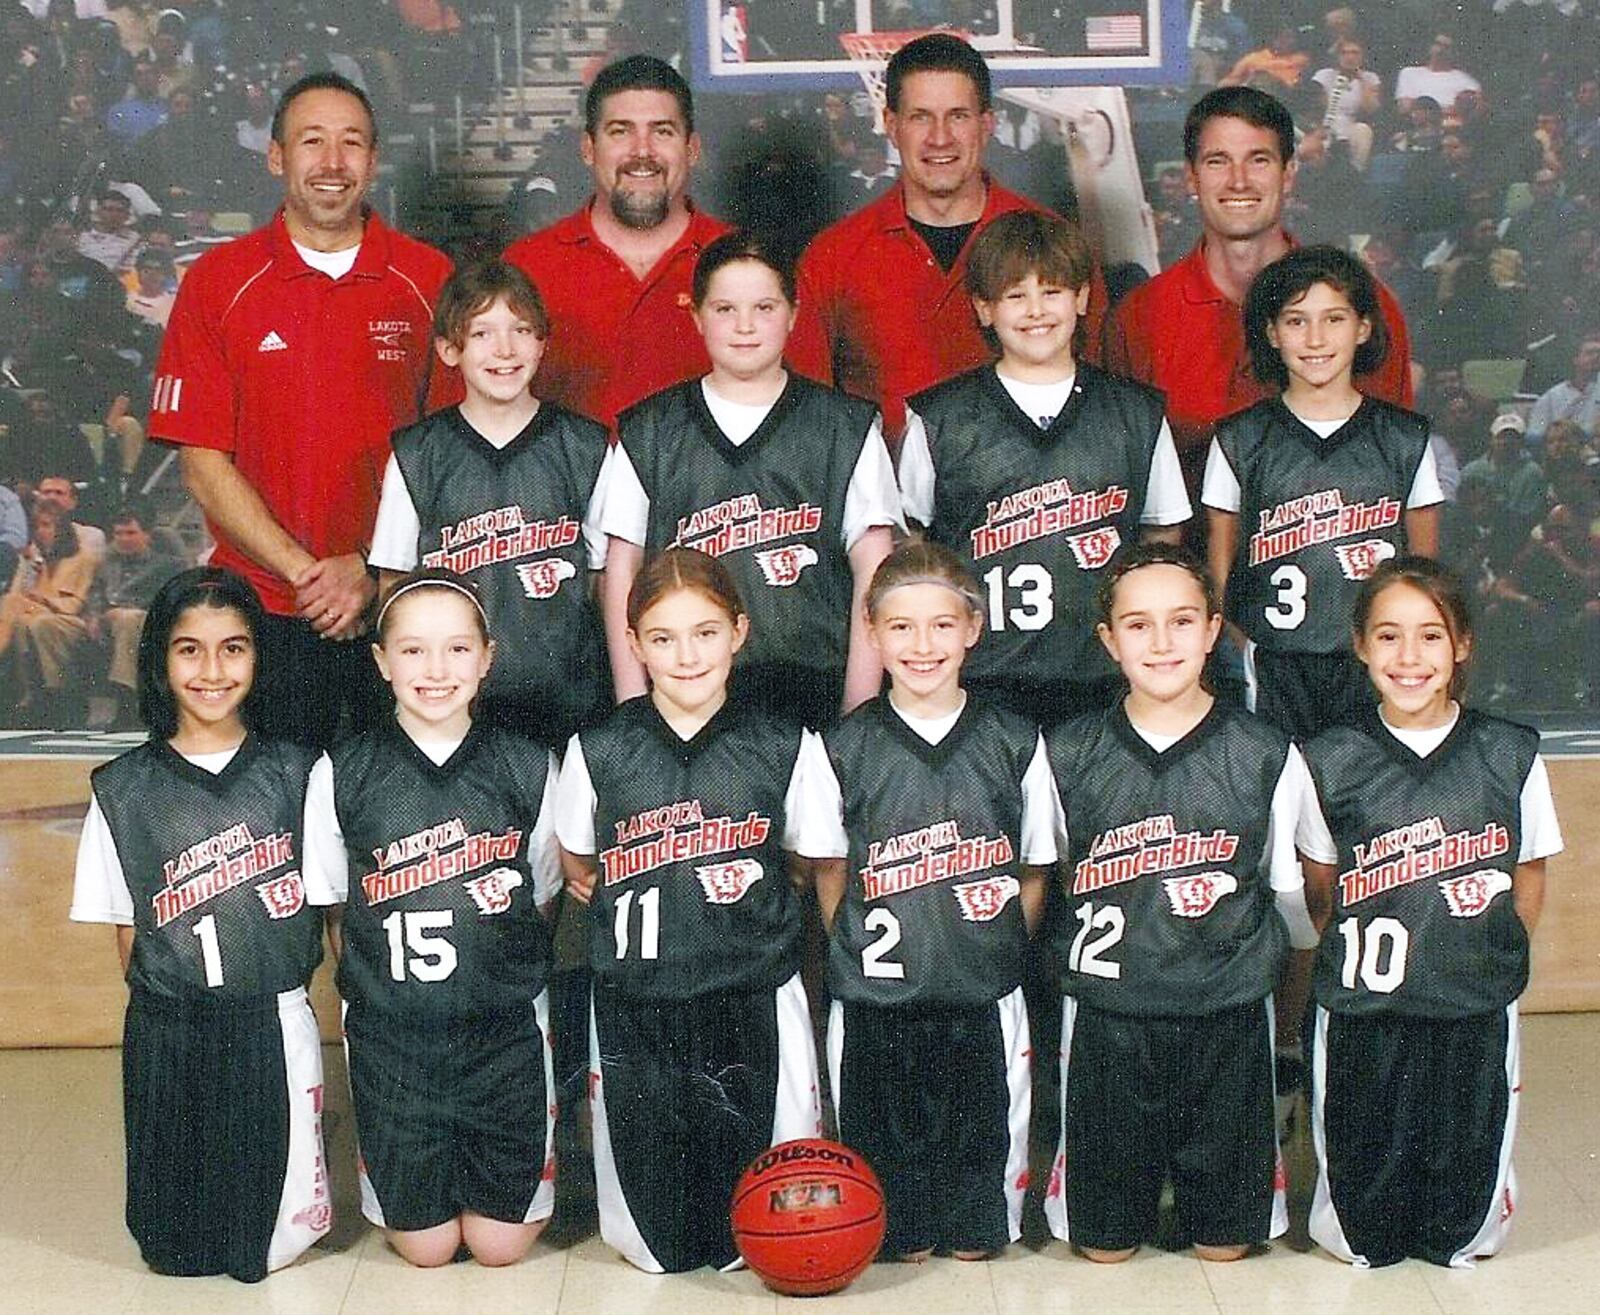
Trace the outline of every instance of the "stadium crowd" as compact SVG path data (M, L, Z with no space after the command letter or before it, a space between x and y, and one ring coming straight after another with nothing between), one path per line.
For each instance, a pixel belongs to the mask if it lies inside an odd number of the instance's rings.
M1284 215L1295 238L1352 247L1396 294L1409 326L1417 408L1430 416L1446 510L1442 555L1471 581L1481 613L1480 697L1520 707L1572 708L1600 697L1600 0L1489 0L1459 9L1413 0L1325 9L1324 4L1196 0L1188 30L1193 87L1129 92L1164 268L1190 251L1201 228L1176 141L1184 107L1210 85L1255 84L1282 99L1296 116L1298 172ZM263 163L276 93L309 69L333 69L359 82L391 124L414 102L490 81L481 35L509 5L380 0L251 4L236 0L0 0L0 701L23 724L115 724L129 718L130 638L153 589L209 546L169 448L145 440L155 358L179 279L201 251L267 221L281 194ZM781 231L794 248L892 186L899 162L874 127L866 95L703 97L697 199L735 225ZM1004 187L1070 214L1073 188L1055 125L1002 101L985 164ZM575 118L548 136L509 200L494 246L574 210L591 187ZM624 0L596 66L636 50L686 58L683 7ZM791 7L802 26L815 11L840 27L847 4ZM1134 269L1106 272L1112 295L1145 277ZM928 5L905 4L904 27L926 26ZM427 234L459 255L473 234ZM1034 3L1022 9L1042 25L1058 7ZM530 23L549 5L525 5Z

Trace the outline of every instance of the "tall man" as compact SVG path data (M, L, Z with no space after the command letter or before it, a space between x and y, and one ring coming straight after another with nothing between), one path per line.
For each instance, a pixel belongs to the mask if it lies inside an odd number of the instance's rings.
M1197 200L1203 235L1186 258L1128 294L1107 325L1105 367L1155 386L1167 395L1167 411L1192 499L1197 497L1212 425L1219 419L1266 396L1269 390L1249 370L1241 305L1256 274L1295 245L1281 221L1283 204L1294 180L1294 124L1288 110L1271 95L1251 87L1228 87L1209 92L1190 109L1184 132L1187 183ZM1380 285L1380 298L1391 347L1380 369L1357 380L1364 392L1405 406L1412 402L1409 339L1398 301Z
M534 279L551 317L551 335L538 375L538 395L614 426L617 413L653 393L711 368L690 312L691 273L702 249L729 227L694 207L687 192L690 174L701 155L690 89L673 67L650 55L632 55L603 68L588 89L580 151L593 176L594 194L577 212L510 245L504 256Z
M283 180L284 205L269 225L202 256L180 287L158 363L150 433L182 447L183 476L218 542L213 562L238 570L254 583L271 616L261 640L275 684L263 706L269 730L314 745L328 744L338 723L342 700L372 689L371 659L358 637L376 589L364 563L392 430L417 418L424 407L433 359L432 320L435 298L450 269L444 254L387 228L363 203L377 169L377 130L368 98L356 85L336 74L318 72L290 86L276 107L267 159L270 172Z
M800 262L800 308L817 318L797 325L787 358L797 369L880 403L887 437L896 445L904 425L905 397L992 359L964 285L967 257L974 235L1001 213L1038 206L996 184L983 170L984 151L994 127L989 70L980 55L961 38L937 32L909 42L890 59L886 72L885 128L902 160L900 181L883 196L817 235ZM1091 359L1096 359L1106 298L1097 272L1086 319Z

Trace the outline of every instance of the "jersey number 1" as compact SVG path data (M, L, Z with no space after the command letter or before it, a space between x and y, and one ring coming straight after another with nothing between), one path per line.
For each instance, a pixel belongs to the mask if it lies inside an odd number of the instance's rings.
M206 984L209 988L221 987L224 981L215 915L207 914L197 921L191 932L200 940Z

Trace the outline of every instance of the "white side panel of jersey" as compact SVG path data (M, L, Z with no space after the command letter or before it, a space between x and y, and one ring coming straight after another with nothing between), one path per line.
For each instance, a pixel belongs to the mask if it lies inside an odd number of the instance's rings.
M278 995L279 1022L283 1045L289 1117L288 1146L283 1189L266 1260L269 1271L288 1265L332 1227L333 1213L328 1173L323 1151L322 1120L324 1089L319 1029L305 989L298 987Z

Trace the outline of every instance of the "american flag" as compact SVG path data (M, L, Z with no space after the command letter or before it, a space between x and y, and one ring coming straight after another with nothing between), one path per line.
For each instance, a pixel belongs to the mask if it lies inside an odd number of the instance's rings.
M1086 17L1086 46L1089 51L1118 51L1143 49L1144 43L1144 15L1136 13Z

